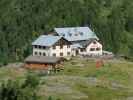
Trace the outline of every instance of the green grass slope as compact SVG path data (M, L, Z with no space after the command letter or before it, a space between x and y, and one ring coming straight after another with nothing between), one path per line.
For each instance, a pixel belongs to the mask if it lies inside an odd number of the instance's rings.
M37 100L46 100L50 97L54 100L132 100L133 98L133 71L133 64L132 62L124 61L112 60L108 61L104 61L104 65L100 68L96 68L95 63L96 62L91 60L87 60L76 58L71 59L73 60L64 63L64 70L55 74L54 74L47 76L40 76L41 80L40 79L40 84L38 87L37 94L41 97ZM4 80L11 79L15 79L20 81L24 81L26 74L30 72L29 71L19 68L10 68L2 67L4 68L0 68L0 83Z

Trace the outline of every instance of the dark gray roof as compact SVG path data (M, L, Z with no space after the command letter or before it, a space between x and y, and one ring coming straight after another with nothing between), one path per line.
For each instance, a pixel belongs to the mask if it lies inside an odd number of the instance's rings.
M72 48L75 49L79 48L83 48L82 45L78 44L80 43L76 43L72 45Z
M95 39L90 39L88 40L80 41L73 43L72 47L73 49L80 48L86 48L86 46L87 46L94 41L98 41Z
M25 61L27 63L33 63L31 62L38 63L52 63L50 64L56 63L61 60L60 59L59 57L55 57L41 56L30 56L26 58Z
M90 39L87 41L81 41L79 44L83 46L84 47L85 47L94 41L96 40L94 39Z

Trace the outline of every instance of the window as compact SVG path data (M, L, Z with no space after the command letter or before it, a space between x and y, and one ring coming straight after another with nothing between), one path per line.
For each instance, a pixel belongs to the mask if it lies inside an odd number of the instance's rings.
M42 54L40 51L39 53L40 57Z
M70 38L72 35L70 32L69 34Z
M34 55L38 55L38 52L35 52Z
M70 45L67 45L67 48L70 48Z
M56 46L53 46L53 49L56 49Z
M63 34L63 38L65 35L66 34Z
M61 50L63 47L63 45L61 45L60 48Z
M81 48L80 50L81 52L85 52L87 50L85 48Z
M63 56L63 53L60 53L60 56Z
M39 46L39 49L41 49L41 46Z
M101 48L96 48L97 51L101 50Z
M75 34L75 36L78 36L78 34Z
M43 56L46 56L45 52L44 54L43 52Z
M56 57L56 54L54 52L53 55L54 56Z
M93 44L96 44L96 41L94 41Z
M37 44L36 46L35 44L34 48L38 48Z
M67 52L67 55L70 55L70 52Z
M80 35L83 36L83 32L79 32Z
M90 51L95 51L95 48L90 48Z
M45 45L44 47L43 45L43 49L46 49Z

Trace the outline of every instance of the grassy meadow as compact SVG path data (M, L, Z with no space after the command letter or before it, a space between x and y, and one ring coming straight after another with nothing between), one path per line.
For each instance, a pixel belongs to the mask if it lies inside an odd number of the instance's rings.
M100 67L101 68L96 68L96 64L95 61L91 60L87 60L80 58L74 58L70 61L68 61L64 62L64 70L61 71L57 73L49 75L39 75L40 79L40 84L37 89L37 93L40 97L39 100L49 100L49 96L53 100L133 100L133 63L131 62L126 61L122 60L112 60L104 61L104 66ZM15 80L22 81L24 80L27 73L30 73L26 69L13 67L1 67L0 70L0 82L9 79Z

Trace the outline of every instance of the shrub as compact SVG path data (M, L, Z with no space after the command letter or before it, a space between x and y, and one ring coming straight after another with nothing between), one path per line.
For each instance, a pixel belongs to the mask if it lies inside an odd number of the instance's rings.
M38 97L37 96L35 92L36 91L32 91L34 90L28 87L22 88L22 84L18 83L20 82L14 81L9 80L7 81L2 83L0 87L0 100L37 100Z
M32 88L36 88L39 84L40 80L39 82L39 77L35 74L32 73L31 75L31 73L27 75L26 78L25 82L24 83L23 87L27 87L27 86Z

